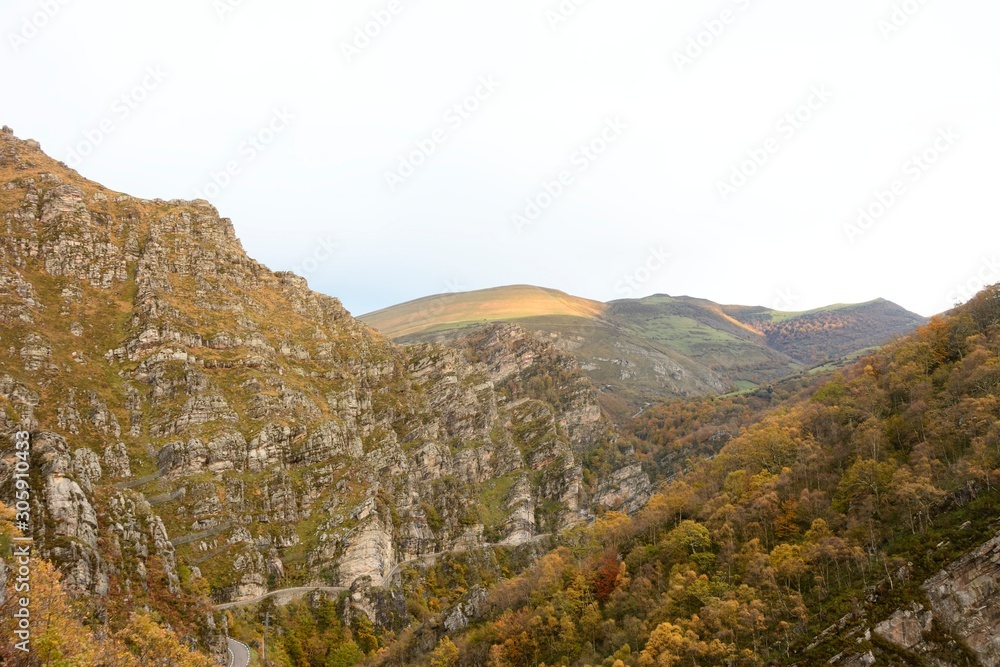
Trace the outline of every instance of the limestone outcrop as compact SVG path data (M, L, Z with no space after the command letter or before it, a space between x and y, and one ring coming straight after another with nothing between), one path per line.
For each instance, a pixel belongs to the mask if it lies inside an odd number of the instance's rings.
M599 407L595 389L571 357L515 326L493 325L441 344L396 345L353 318L337 299L311 291L302 277L270 270L246 255L230 222L205 201L145 200L110 191L47 157L36 144L3 132L0 141L0 430L6 437L23 426L32 431L36 544L62 569L67 587L80 595L122 595L151 588L152 563L170 598L190 577L204 577L216 602L254 598L278 583L382 586L397 562L420 555L492 544L516 545L587 519L597 506L634 511L649 497L649 480ZM7 447L0 451L0 499L11 500L13 459ZM586 461L600 461L600 470L585 471Z

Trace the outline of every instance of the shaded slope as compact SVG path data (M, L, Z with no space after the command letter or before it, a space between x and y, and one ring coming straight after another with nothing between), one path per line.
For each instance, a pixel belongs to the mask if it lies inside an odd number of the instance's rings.
M733 306L725 306L725 311L736 319L764 335L769 346L786 354L807 365L813 365L848 355L856 351L881 345L894 337L906 334L925 322L924 318L882 298L860 304L842 304L800 313L787 313L760 308Z
M604 391L618 393L628 400L638 400L647 395L688 396L729 391L734 385L718 373L664 344L643 337L610 320L554 315L512 319L511 321L562 351L574 356L596 385ZM441 329L402 337L396 340L405 343L426 341L449 342L461 337L465 329Z
M608 316L639 337L674 350L736 384L750 383L758 384L779 378L801 370L801 366L784 354L769 348L764 336L730 317L716 304L707 300L661 295L655 295L644 299L616 301L609 304Z

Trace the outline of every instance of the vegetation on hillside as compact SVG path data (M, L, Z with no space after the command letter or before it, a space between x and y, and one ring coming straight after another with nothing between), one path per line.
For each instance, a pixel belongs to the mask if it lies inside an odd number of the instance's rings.
M282 667L311 667L359 663L454 665L747 665L821 661L846 647L837 633L808 649L824 628L851 611L869 607L873 618L921 595L914 583L986 537L998 512L1000 472L1000 291L993 287L966 306L821 383L809 376L742 395L654 405L632 419L632 438L585 422L553 423L549 434L524 419L511 435L524 456L575 429L585 492L637 452L649 472L668 481L634 518L607 512L593 524L516 549L488 548L450 556L404 573L405 593L375 591L401 622L375 624L346 597L231 613L231 633L250 642L269 628L269 657ZM33 568L34 653L25 657L3 642L3 664L102 665L203 665L209 626L217 622L206 594L236 583L230 543L201 554L193 539L203 532L187 519L214 515L221 491L204 468L182 481L158 476L158 451L173 441L187 404L214 382L212 420L184 435L212 438L241 418L246 433L334 416L324 395L348 402L351 376L366 376L372 413L388 420L362 437L361 450L372 452L389 431L413 434L426 424L429 386L399 371L407 360L385 341L356 326L335 301L307 294L299 278L270 272L247 259L228 226L207 212L191 237L186 220L200 220L199 209L111 194L34 153L22 161L15 150L0 156L0 175L15 186L0 192L0 209L12 212L9 254L24 261L9 273L4 293L5 339L24 342L22 363L4 368L39 424L58 424L78 449L98 452L124 432L136 488L155 504L179 546L178 587L171 585L162 552L122 553L121 531L103 531L96 549L109 563L108 595L68 599L54 567L39 559ZM662 296L615 306L616 322L593 318L590 305L567 301L560 317L601 327L594 354L621 386L638 386L637 360L664 362L656 382L698 376L699 390L672 384L681 395L728 388L734 379L753 384L799 366L790 357L762 346L760 365L745 351L768 339L812 360L849 325L842 308L798 315L769 313L747 326L716 305ZM83 189L52 199L72 209L50 220L44 234L77 249L80 230L116 248L146 236L154 220L165 252L184 270L164 268L154 309L170 316L136 318L136 303L150 305L149 284L139 285L133 265L106 289L47 271L28 240L36 235L36 183L57 182L45 169ZM264 474L247 473L248 511L268 517L258 543L295 542L285 583L313 576L307 556L336 501L356 505L365 484L335 476L313 479L315 519L265 508L274 493ZM568 356L587 337L564 329L546 335L564 354L526 350L545 362L497 390L521 411L586 407L591 385L578 376ZM428 526L452 517L454 536L481 520L491 541L502 534L499 507L513 480L503 476L469 494L445 477L423 489ZM196 347L204 368L190 368L179 350L151 363L118 351L146 334L160 346ZM306 463L302 443L288 447L295 466L281 486L302 487L324 462ZM235 311L246 339L274 353L271 362L240 350L230 331ZM9 576L0 614L0 637L11 637L14 600ZM112 522L110 486L92 492L97 518L105 526ZM557 501L547 500L535 513L539 530L556 533ZM474 603L470 627L445 632L457 604ZM10 556L10 518L0 511L0 557ZM128 378L154 387L145 406ZM19 419L5 396L0 425ZM474 443L457 436L445 443L456 452ZM377 510L392 513L383 489L375 499ZM415 437L402 443L404 453L425 442ZM485 378L470 375L462 380L472 390ZM551 481L535 470L535 488ZM870 331L878 322L854 319Z
M182 628L147 607L123 604L111 597L107 608L99 616L107 620L107 625L94 626L95 610L88 607L86 602L71 599L60 585L61 575L51 563L34 555L30 561L27 583L31 589L14 589L18 583L12 568L13 539L22 534L13 526L14 512L0 502L0 567L8 566L4 590L0 594L0 664L16 667L212 667L215 663L203 654L189 649L182 640ZM29 600L29 642L27 652L18 648L14 630L19 630L19 602L24 596Z
M597 318L606 310L606 304L569 295L560 291L525 285L516 285L469 292L455 292L426 297L360 316L362 320L391 337L396 338L430 330L447 330L484 322L509 321L537 316L563 316L585 318Z
M725 396L709 396L685 400L663 401L651 405L621 423L624 430L634 436L638 454L654 480L670 480L699 460L713 457L744 429L758 422L772 409L800 396L805 396L822 382L823 378L807 376L757 388L752 391Z
M733 316L765 335L768 345L808 365L814 365L848 355L855 351L882 344L894 336L908 331L920 322L919 318L893 303L879 299L863 304L834 306L801 313L786 313L756 308L731 308Z
M875 620L922 596L919 583L946 563L989 537L1000 505L1000 285L982 292L972 302L837 374L816 389L762 411L736 399L722 401L714 411L701 404L690 408L713 423L728 420L741 430L719 452L663 486L636 517L607 512L595 524L562 537L563 544L522 573L490 589L488 618L449 639L456 651L411 643L408 651L385 651L382 664L436 664L493 666L582 665L626 666L815 664L839 652L873 649L872 640L846 641L835 631L812 645L823 630L850 612L868 611ZM636 427L648 439L690 438L693 424L663 422L659 437L655 415ZM874 645L885 664L912 664L887 645ZM955 664L965 664L961 646L950 646Z
M853 305L839 305L800 313L780 312L760 307L724 306L702 299L656 295L638 299L623 299L604 304L537 287L515 286L427 297L361 316L362 320L400 342L449 341L470 327L498 321L515 323L575 356L597 386L618 400L635 406L653 397L691 397L757 387L826 361L835 361L863 349L881 345L894 336L907 333L925 320L885 300Z

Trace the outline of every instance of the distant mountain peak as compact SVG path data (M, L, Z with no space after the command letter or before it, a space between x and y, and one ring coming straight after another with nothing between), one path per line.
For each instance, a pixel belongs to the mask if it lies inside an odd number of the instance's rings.
M599 386L631 394L686 395L728 391L734 387L750 386L798 372L803 368L847 356L859 350L879 345L918 326L925 319L881 298L859 304L838 304L801 312L782 312L760 306L723 305L703 298L660 293L636 299L619 299L604 303L578 297L554 289L528 285L515 285L465 292L434 295L363 315L359 318L389 336L402 341L445 340L456 332L488 322L505 321L519 324L575 354Z

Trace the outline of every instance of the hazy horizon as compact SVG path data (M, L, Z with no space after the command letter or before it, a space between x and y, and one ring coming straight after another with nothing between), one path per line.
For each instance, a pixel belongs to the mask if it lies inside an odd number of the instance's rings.
M570 296L605 303L609 303L619 299L613 299L603 301L582 295L570 293L555 287L540 285L531 285L523 283L514 283L506 285L498 285L468 290L468 292L480 292L521 287L528 287L560 292ZM687 298L708 300L723 306L763 306L763 304L755 304L747 303L741 304L720 302L707 297L689 294L669 294L661 292L656 292L627 298L642 299L657 296L664 296L672 298ZM443 292L434 294L430 294L362 313L351 312L354 317L362 317L406 303L416 302L426 299L441 296L446 296L455 292ZM856 305L868 302L832 302L824 306L849 305ZM930 317L941 313L935 313L923 316ZM877 297L869 301L877 300L883 297ZM787 311L791 312L801 312L799 311ZM904 307L903 304L896 304Z

